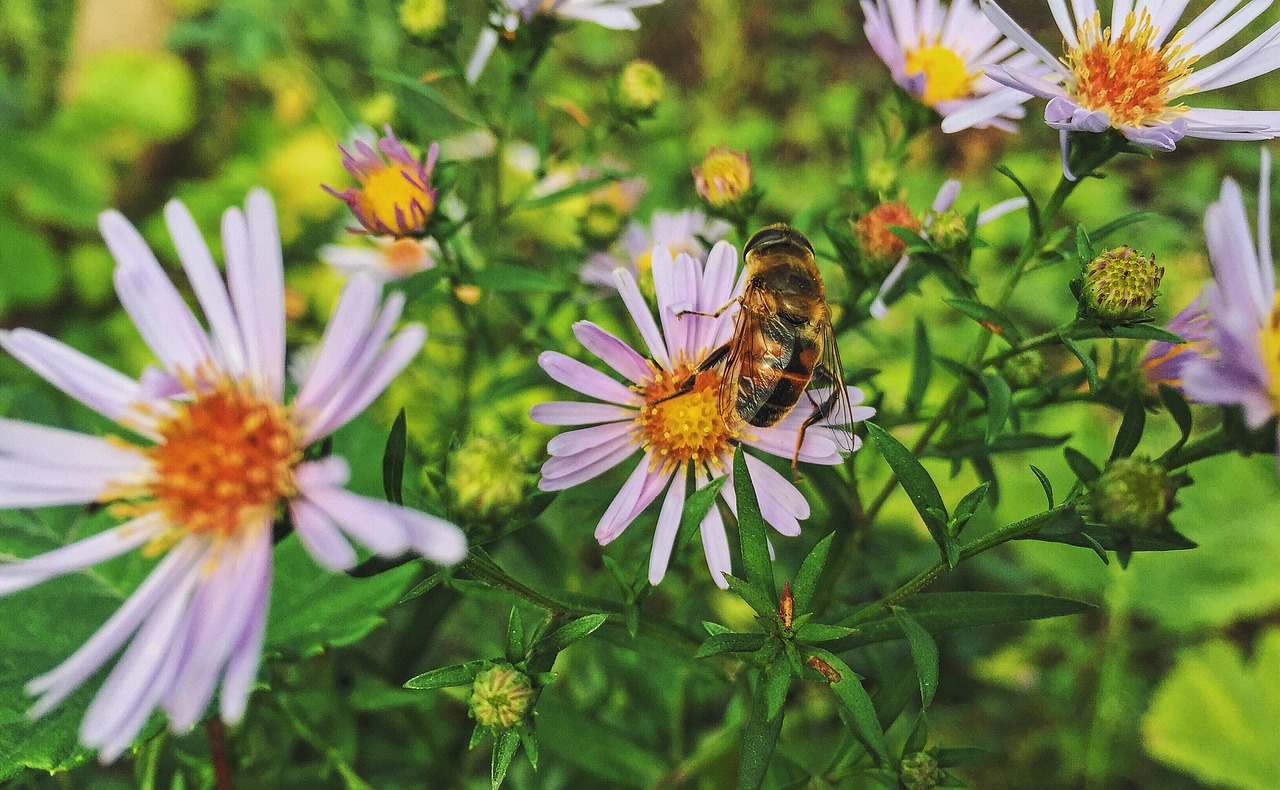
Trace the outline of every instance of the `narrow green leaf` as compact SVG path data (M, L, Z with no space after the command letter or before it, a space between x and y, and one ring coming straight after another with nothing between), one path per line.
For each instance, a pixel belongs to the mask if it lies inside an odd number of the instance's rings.
M765 527L752 480L747 468L741 444L735 450L733 465L734 486L738 518L738 526L745 580L764 590L776 608L777 600L777 591L769 552Z
M743 732L738 785L739 790L758 790L763 786L771 759L776 747L784 717L780 714L771 719L767 715L769 698L766 678L761 677L753 694L751 714Z
M435 588L449 576L448 570L439 570L420 582L398 600L396 604L402 604L417 598Z
M1064 334L1059 336L1062 342L1079 360L1086 374L1090 390L1096 392L1100 387L1100 381L1098 375L1096 363L1086 350L1071 338Z
M957 505L949 525L950 534L958 536L985 500L988 490L992 484L988 481L984 481L963 497Z
M579 618L567 623L549 634L537 640L532 649L545 654L555 654L577 641L581 640L602 626L609 619L607 614L591 614Z
M518 606L513 606L510 613L507 629L506 654L508 662L515 663L524 659L525 655L525 631L521 615Z
M914 348L913 352L911 376L904 407L906 414L915 414L923 402L932 375L933 359L927 330L923 321L917 317L915 321Z
M516 731L519 736L521 744L524 748L526 756L532 768L536 771L538 766L538 759L539 755L537 734L534 725L534 719L530 718Z
M926 710L923 706L916 718L911 732L903 746L902 752L904 756L917 752L924 751L928 744L928 723Z
M947 768L954 767L969 762L991 756L991 752L977 747L963 746L938 748L936 757L940 767Z
M987 414L986 441L989 445L993 443L1007 420L1012 399L1012 392L1008 384L1003 377L996 373L988 371L983 371L981 377L986 393Z
M876 443L882 455L893 470L922 518L928 520L927 511L932 507L946 515L946 508L936 485L928 473L910 451L876 423L866 422L868 433Z
M834 537L834 531L818 542L805 558L797 573L792 589L796 612L807 612L815 589L825 565Z
M717 634L728 633L732 630L718 623L703 620L702 624L707 633L713 636Z
M699 532L701 523L715 504L716 499L729 476L720 476L713 479L687 497L685 501L675 543L676 551L687 545L694 535Z
M1160 397L1166 409L1177 425L1180 431L1180 438L1171 450L1182 447L1189 438L1193 425L1192 414L1186 400L1179 390L1162 383L1159 387Z
M493 662L486 660L474 660L461 664L453 665L432 670L413 677L404 683L405 688L421 690L427 690L447 687L469 685L474 682L475 675Z
M1063 451L1066 462L1080 481L1086 484L1091 483L1101 475L1101 469L1089 459L1072 447L1066 447Z
M1076 244L1077 256L1082 265L1090 262L1094 256L1094 251L1088 234L1083 224L1079 224L1076 229Z
M1048 508L1051 509L1055 506L1055 498L1051 482L1045 473L1035 466L1031 464L1030 468L1037 477L1046 495L1048 502Z
M1150 341L1159 341L1177 345L1186 342L1182 337L1154 324L1135 324L1110 328L1108 333L1109 337Z
M1014 183L1014 184L1028 201L1027 209L1026 209L1029 222L1029 238L1039 238L1041 234L1042 221L1038 205L1032 193L1012 171L1006 166L1002 164L996 166L996 170Z
M1142 437L1145 427L1146 411L1140 396L1132 396L1126 404L1123 416L1110 457L1111 460L1130 457L1137 447Z
M956 297L944 297L944 301L958 311L976 321L994 333L1003 337L1011 344L1015 345L1021 341L1021 336L1011 320L1001 312L989 306L973 300Z
M778 612L778 602L759 586L733 576L726 573L725 578L730 590L734 592L755 611L761 614L770 615Z
M937 646L931 635L901 606L892 606L891 610L901 629L906 636L919 681L922 704L923 708L928 708L938 687L939 675L939 655Z
M634 176L634 174L616 170L607 172L603 175L576 182L569 186L554 192L520 201L512 208L517 211L543 208L576 196L587 194Z
M405 409L401 408L393 424L385 445L382 462L383 482L384 490L387 500L398 505L403 505L402 491L407 442L406 416Z
M884 733L877 718L874 706L859 677L846 663L833 653L821 648L811 648L810 654L825 662L829 669L834 671L834 676L826 676L830 686L851 716L857 736L873 755L879 765L889 762Z
M796 638L801 641L809 643L819 643L831 641L842 638L851 634L852 630L848 627L812 622L808 622L798 628L796 632Z
M932 634L956 629L1077 614L1093 608L1090 604L1070 599L1044 595L965 591L940 593L919 593L903 601L899 606L907 610L920 625ZM863 645L906 638L892 613L880 612L871 619L856 626L857 632L838 642L834 648L842 652Z
M498 790L504 779L511 763L517 751L520 741L519 737L516 732L508 730L498 735L493 751L491 767L491 790Z
M728 652L735 653L753 653L765 645L766 635L762 633L745 633L729 632L712 635L700 645L694 656L696 658L704 658Z
M1160 218L1160 213L1153 211L1139 211L1122 216L1096 228L1091 237L1100 241L1113 233L1131 225L1151 219Z
M764 682L767 706L766 715L769 720L780 718L793 677L790 663L776 662L765 673Z
M488 124L484 119L477 116L446 97L433 86L395 70L390 69L374 68L372 72L374 76L400 85L409 89L428 101L440 107L456 117L467 122L473 126L487 128Z

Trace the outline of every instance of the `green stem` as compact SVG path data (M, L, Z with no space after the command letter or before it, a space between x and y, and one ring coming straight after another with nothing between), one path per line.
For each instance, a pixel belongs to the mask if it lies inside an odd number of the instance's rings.
M1196 461L1222 454L1236 449L1234 439L1222 426L1218 426L1196 440L1179 447L1175 447L1168 451L1160 460L1166 469L1173 470L1186 466Z

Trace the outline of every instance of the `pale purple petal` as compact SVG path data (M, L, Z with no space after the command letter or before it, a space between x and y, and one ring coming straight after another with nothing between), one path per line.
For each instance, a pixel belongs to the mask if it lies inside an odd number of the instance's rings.
M335 389L343 383L344 375L351 371L351 364L365 341L377 310L380 288L373 278L366 275L353 277L343 289L320 342L307 379L299 388L295 403L299 409L319 409L333 397Z
M252 612L252 616L238 638L223 678L220 702L221 717L229 724L237 724L244 714L261 659L270 591L268 587L261 604Z
M664 369L673 370L673 365L667 353L663 338L645 301L633 277L623 269L614 272L615 281L622 299L651 355Z
M573 333L582 345L617 372L635 383L640 384L652 379L654 372L645 358L620 339L590 321L577 321L573 325Z
M639 447L625 435L607 442L589 452L585 451L573 456L553 457L543 464L539 488L545 491L563 490L587 481L614 467L633 454Z
M186 206L176 199L166 204L164 212L168 228L188 278L210 328L221 365L232 375L242 375L247 368L243 339L223 279L204 239Z
M427 332L420 324L411 324L404 327L384 348L358 381L353 381L347 389L327 405L303 433L307 441L312 441L329 433L344 425L362 411L387 388L391 382L418 353L425 342Z
M0 596L30 587L52 578L87 568L130 551L149 542L166 526L157 516L149 515L125 523L93 536L27 559L0 564Z
M634 390L587 365L558 352L546 351L538 356L538 364L557 382L583 394L608 402L623 405L638 406L644 403L643 397Z
M661 509L652 544L648 575L649 582L654 585L659 584L665 576L683 512L686 490L686 475L682 467L680 473L675 475Z
M724 576L732 572L731 557L727 534L722 517L717 507L713 506L700 524L700 533L703 545L704 553L713 582L722 589L729 588ZM702 488L709 479L700 468L696 477L697 487Z
M303 472L307 465L299 467L298 482L300 494L331 518L344 532L374 552L384 556L397 556L411 546L407 530L399 521L373 501L334 486L314 484Z
M408 533L411 546L417 553L439 564L446 565L454 565L464 559L467 553L467 542L464 533L454 524L442 518L405 507L394 506L387 503L380 503L383 508L393 513Z
M333 571L344 571L354 566L358 559L356 552L331 519L322 511L304 499L295 498L290 505L295 530L306 549L319 564Z
M151 425L135 415L131 407L140 400L138 383L80 352L39 332L27 329L17 329L10 331L0 331L0 346L40 376L64 392L100 414L119 422L129 418L129 427L146 428Z
M602 517L595 531L595 536L600 545L606 545L618 536L648 504L652 502L671 477L672 470L650 469L652 458L647 451Z
M531 407L529 415L532 421L546 425L586 425L624 420L633 420L637 414L636 410L605 403L562 402L562 401L541 403Z
M282 250L274 204L269 194L260 187L249 192L246 202L250 250L253 262L252 277L258 335L245 338L247 343L259 343L261 358L261 371L268 385L267 394L277 401L283 397L285 362L285 306Z
M747 467L757 492L767 492L767 496L783 510L796 519L807 519L810 514L810 507L804 495L788 480L769 465L749 454L744 454Z

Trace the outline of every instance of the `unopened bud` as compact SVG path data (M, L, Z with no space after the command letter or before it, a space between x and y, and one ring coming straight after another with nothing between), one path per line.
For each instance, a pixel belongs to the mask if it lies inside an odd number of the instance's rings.
M1091 518L1119 530L1134 533L1147 533L1164 531L1167 527L1167 516L1173 508L1177 485L1168 475L1163 467L1147 458L1137 456L1115 460L1109 463L1103 473L1091 486L1088 505Z
M753 173L747 154L733 151L724 146L710 150L699 167L692 168L698 194L709 205L716 208L727 207L737 202L750 190L753 180Z
M508 663L493 665L478 673L473 683L471 696L469 701L470 713L479 724L494 729L508 730L526 720L534 699L534 691L528 677Z
M949 252L962 249L969 239L969 229L967 219L954 209L949 209L936 216L930 223L927 230L930 237L938 249Z
M940 785L944 777L941 769L936 758L926 752L917 752L908 756L903 757L899 774L900 781L907 790L932 790Z
M497 522L509 515L524 500L528 478L525 461L516 448L505 440L482 436L469 439L456 450L451 458L447 474L447 483L454 507L462 516L479 521Z
M863 261L868 275L876 279L884 278L906 251L906 242L889 230L890 226L903 227L918 233L921 229L921 224L904 202L890 202L879 204L859 218L850 222L863 255Z
M647 113L654 109L664 96L664 79L660 70L649 61L638 59L629 62L623 69L618 79L617 96L619 106L625 110L637 113Z
M1081 276L1080 295L1082 311L1105 323L1112 324L1127 322L1139 318L1154 305L1164 268L1156 265L1154 255L1146 256L1127 246L1123 245L1102 253L1085 265Z
M868 190L877 195L885 195L892 191L897 182L898 171L892 164L883 160L878 160L867 169L866 176L866 185Z
M426 37L440 29L444 24L446 17L446 5L444 0L407 0L400 6L399 15L401 24L405 30L411 34Z
M1027 350L1014 355L1006 359L1000 366L1000 372L1013 389L1025 389L1037 386L1044 382L1048 373L1048 368L1043 358L1037 350Z

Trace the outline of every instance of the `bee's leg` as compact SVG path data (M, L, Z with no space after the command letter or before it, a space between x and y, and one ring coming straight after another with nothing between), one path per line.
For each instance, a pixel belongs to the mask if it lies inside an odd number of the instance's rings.
M817 403L811 394L806 392L808 398L815 408L808 418L801 425L798 434L792 461L792 467L793 475L798 482L801 478L798 472L797 466L799 453L803 443L808 428L820 422L831 414L839 402L839 393L833 391L821 404Z
M688 315L694 315L698 316L718 318L732 305L740 301L740 297L735 297L720 307L713 313L691 310L683 310L676 313L678 318Z
M698 374L709 370L719 364L728 354L732 345L729 342L712 351L706 358L680 386L676 391L669 395L654 401L652 405L656 405L679 396L686 394L692 390L695 384Z

